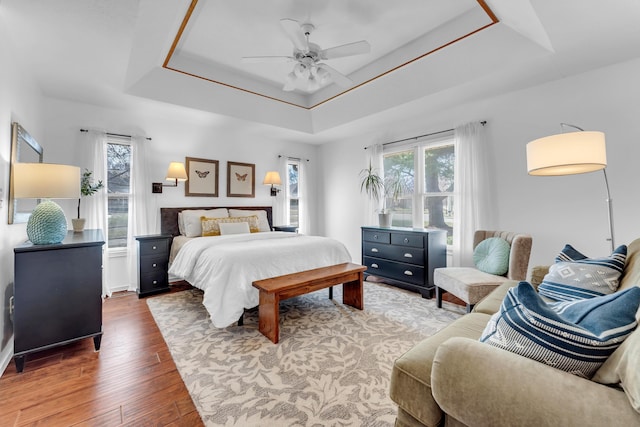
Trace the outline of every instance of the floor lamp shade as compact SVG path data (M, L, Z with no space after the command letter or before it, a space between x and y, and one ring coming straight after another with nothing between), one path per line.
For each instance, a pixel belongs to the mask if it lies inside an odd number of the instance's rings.
M546 176L555 176L585 173L603 169L607 166L605 136L603 132L593 131L582 131L578 132L563 133L542 138L529 142L526 147L527 159L527 167L529 175Z
M49 198L64 199L80 199L80 168L74 166L40 163L16 163L12 165L13 171L14 193L16 198L46 199L37 205L29 218L27 225L27 234L31 242L36 245L61 243L67 233L67 221L62 208Z

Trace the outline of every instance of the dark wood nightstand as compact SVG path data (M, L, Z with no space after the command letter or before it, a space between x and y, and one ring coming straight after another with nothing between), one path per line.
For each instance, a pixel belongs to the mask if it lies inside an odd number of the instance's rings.
M273 227L273 231L291 232L296 233L298 232L298 226L287 225L283 225L281 226L275 226Z
M172 239L171 235L159 235L136 236L138 247L138 284L137 291L139 299L146 296L168 291L169 290L168 275L168 269L169 253Z

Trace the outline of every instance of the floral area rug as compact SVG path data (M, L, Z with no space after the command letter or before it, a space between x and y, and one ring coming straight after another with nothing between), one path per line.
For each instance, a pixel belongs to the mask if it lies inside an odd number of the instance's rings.
M397 408L388 396L391 371L395 360L416 343L438 331L464 313L464 308L444 302L443 309L437 309L435 299L424 299L418 294L381 284L365 282L363 311L342 304L341 286L334 287L334 300L329 300L327 289L280 302L280 343L274 344L259 332L257 310L246 311L243 325L217 329L210 323L207 312L202 303L202 292L195 289L148 298L148 305L205 425L216 426L393 426Z

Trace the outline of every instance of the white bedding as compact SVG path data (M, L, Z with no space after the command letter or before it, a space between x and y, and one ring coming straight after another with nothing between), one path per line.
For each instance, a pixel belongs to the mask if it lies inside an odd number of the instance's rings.
M343 244L334 239L283 232L266 232L264 233L240 234L210 237L197 237L185 243L173 261L169 270L170 274L183 279L204 291L203 303L210 314L213 325L219 328L227 327L237 321L243 313L245 308L257 307L259 300L259 291L251 285L253 281L295 272L352 261L351 257Z

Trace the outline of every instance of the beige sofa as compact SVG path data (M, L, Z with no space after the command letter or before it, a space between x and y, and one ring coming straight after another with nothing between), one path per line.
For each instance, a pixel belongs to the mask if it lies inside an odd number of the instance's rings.
M640 328L636 329L599 370L591 381L478 341L491 315L497 311L508 289L516 285L516 281L504 283L476 305L473 312L462 317L433 336L422 341L396 360L391 376L390 397L399 405L396 426L536 426L640 426ZM627 260L619 290L640 285L640 238L628 246ZM534 268L531 281L538 284L546 271Z

